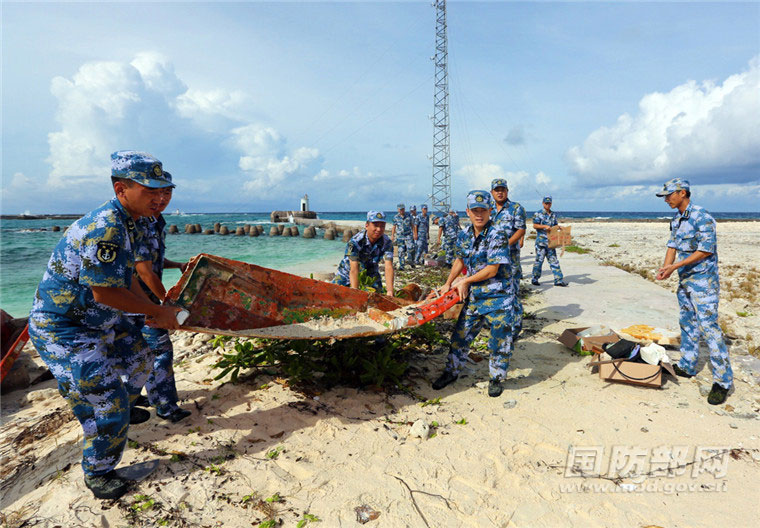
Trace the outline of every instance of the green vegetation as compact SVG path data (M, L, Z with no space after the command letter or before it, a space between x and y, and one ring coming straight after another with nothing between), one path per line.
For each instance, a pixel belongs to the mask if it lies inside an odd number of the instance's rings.
M461 425L466 425L467 423L466 419L464 418L462 418L454 423Z
M135 495L133 503L131 505L131 509L135 512L144 512L153 509L157 505L157 501L149 496L140 494L142 495Z
M420 403L420 407L425 407L429 405L440 405L441 403L441 397L436 397L438 398L427 400L425 401Z
M591 250L587 248L585 248L575 245L569 245L564 247L564 249L568 252L580 254L586 254L591 252Z
M740 317L749 317L754 315L754 314L748 311L737 311L736 314Z
M321 522L321 519L313 515L304 512L303 518L297 522L296 528L302 528L308 524L311 523Z
M231 382L237 382L241 371L252 371L253 376L263 372L280 375L294 383L318 381L328 387L340 384L352 386L400 386L402 378L408 367L408 357L412 350L432 350L437 345L445 345L447 342L432 323L383 338L359 338L340 340L298 340L234 339L232 350L223 348L221 357L213 367L221 371L213 378L218 381L229 376ZM228 339L215 338L212 343L215 347L222 347L232 341Z
M278 458L280 454L284 449L284 447L283 446L279 446L269 451L265 455L267 459L274 460ZM271 500L267 499L267 502L272 502Z
M616 248L620 247L620 245L616 243L612 243L614 244L611 244L607 247Z

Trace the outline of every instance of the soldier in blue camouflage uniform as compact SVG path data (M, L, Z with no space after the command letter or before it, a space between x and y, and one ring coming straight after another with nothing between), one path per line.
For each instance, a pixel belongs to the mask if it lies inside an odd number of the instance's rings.
M142 328L142 334L154 354L153 367L145 385L150 405L156 408L156 414L160 417L175 423L189 416L191 412L178 406L178 397L173 368L173 348L168 330L147 326ZM141 287L148 297L156 304L160 304L167 294L162 282L163 269L168 268L176 268L183 270L187 264L171 261L165 257L165 230L166 222L160 211L157 216L143 217L136 221L138 233L135 254L135 265ZM161 211L165 210L171 200L172 187L165 187L162 194ZM164 176L168 181L172 181L169 171L164 171Z
M405 213L405 206L402 202L397 205L398 213L394 218L391 239L398 247L399 270L404 270L407 258L412 268L415 268L415 232L416 228L412 216Z
M677 268L679 276L677 295L680 308L681 346L681 359L673 368L679 376L690 378L696 373L700 336L706 343L710 353L714 383L708 397L709 404L717 405L724 402L732 385L733 375L728 353L718 321L719 277L715 220L705 209L690 202L690 184L686 179L676 178L667 182L657 196L663 197L670 207L678 210L670 224L671 233L663 266L656 275L657 280L667 279Z
M416 264L423 264L424 256L428 251L429 238L430 218L428 214L428 208L426 204L421 205L421 214L417 216L416 221L417 238L416 253Z
M435 390L439 390L456 380L467 358L470 345L487 321L490 326L490 336L488 346L490 354L489 367L490 377L488 395L495 398L503 392L502 382L505 378L512 352L514 289L510 274L511 267L507 231L502 227L495 224L489 219L492 207L491 196L487 191L475 190L467 195L467 212L472 224L459 233L456 248L456 256L449 277L439 292L444 293L453 287L457 288L464 305L456 324L445 369L432 386ZM454 283L466 267L467 276Z
M533 226L537 233L535 248L536 255L532 275L531 283L536 286L540 285L539 280L541 276L543 263L545 258L548 260L554 277L554 285L565 287L569 285L564 281L555 248L548 248L548 228L558 225L556 214L551 211L552 199L551 195L543 198L543 210L535 213L533 219Z
M458 219L455 215L455 211L451 209L448 215L444 216L439 219L439 224L438 242L441 243L441 239L443 239L441 247L445 253L445 263L450 266L454 260L455 256L455 250L456 244L460 230Z
M519 203L508 200L508 187L505 179L500 178L492 180L491 187L491 194L495 203L495 207L492 211L492 220L494 224L502 226L506 229L509 240L511 262L512 270L511 274L514 292L514 333L512 341L513 348L522 327L523 311L523 306L519 298L519 283L521 278L520 253L520 242L525 233L526 227L526 211Z
M352 237L347 244L344 256L339 265L333 283L354 288L359 288L359 274L361 270L365 270L368 276L374 278L373 288L378 292L382 292L382 280L379 270L379 262L384 261L387 295L394 296L393 246L390 238L384 234L386 223L386 217L384 213L377 211L368 211L365 229Z
M155 305L146 297L133 277L134 265L135 219L156 212L161 187L174 185L164 179L161 162L148 154L130 151L112 153L112 179L116 197L73 223L54 249L46 271L38 287L29 320L29 333L35 347L57 380L60 393L67 400L83 429L83 466L86 484L98 498L117 498L126 492L129 482L119 477L114 470L122 455L130 422L140 423L150 417L144 409L131 408L148 376L152 359L150 352L137 327L125 323L124 312L150 315L158 327L177 328L176 308Z

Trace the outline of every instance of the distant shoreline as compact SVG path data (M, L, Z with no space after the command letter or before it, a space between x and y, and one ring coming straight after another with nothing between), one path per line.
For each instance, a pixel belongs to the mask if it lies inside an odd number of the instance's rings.
M664 213L658 218L603 216L609 214L621 214L613 212L588 212L589 216L565 216L587 212L583 211L576 212L569 211L557 213L559 220L565 223L572 222L601 222L605 223L624 222L628 223L635 222L651 223L656 222L667 222L672 218L672 214ZM85 214L37 214L33 215L15 214L1 214L0 220L75 220L81 218ZM760 222L760 213L741 212L735 213L729 213L717 212L712 215L747 215L752 214L757 216L751 218L743 217L719 217L715 218L717 222ZM243 213L238 212L230 213L217 212L213 213L188 213L194 215L268 215L268 213L259 213L255 212ZM339 215L343 214L350 215L358 214L361 212L320 212L324 215ZM169 220L176 216L170 213L163 215ZM329 218L317 218L327 222L336 220ZM360 220L346 220L353 222L360 222ZM645 212L643 213L659 214L654 212ZM628 212L632 214L643 214L634 212ZM462 210L460 216L465 215Z
M76 219L81 218L84 214L51 214L29 215L19 214L21 215L0 215L0 219L5 220L11 219L14 220L36 220L59 219Z

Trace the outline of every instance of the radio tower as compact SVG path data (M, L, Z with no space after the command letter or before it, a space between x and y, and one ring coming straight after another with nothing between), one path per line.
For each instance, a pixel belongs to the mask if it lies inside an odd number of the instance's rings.
M435 54L432 58L435 63L435 83L433 123L434 129L433 139L432 176L432 202L433 210L447 214L451 206L450 148L449 123L449 102L447 60L447 35L446 12L446 0L434 0L432 5L436 10L436 37Z

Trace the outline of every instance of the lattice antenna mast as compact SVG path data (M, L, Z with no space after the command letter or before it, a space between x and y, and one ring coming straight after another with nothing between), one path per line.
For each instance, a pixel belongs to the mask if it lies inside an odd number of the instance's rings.
M434 129L433 137L432 178L432 205L434 211L448 213L451 206L450 146L449 123L449 93L448 89L446 0L434 0L432 4L436 11L436 37L435 54L432 58L435 63L435 82L433 123Z

